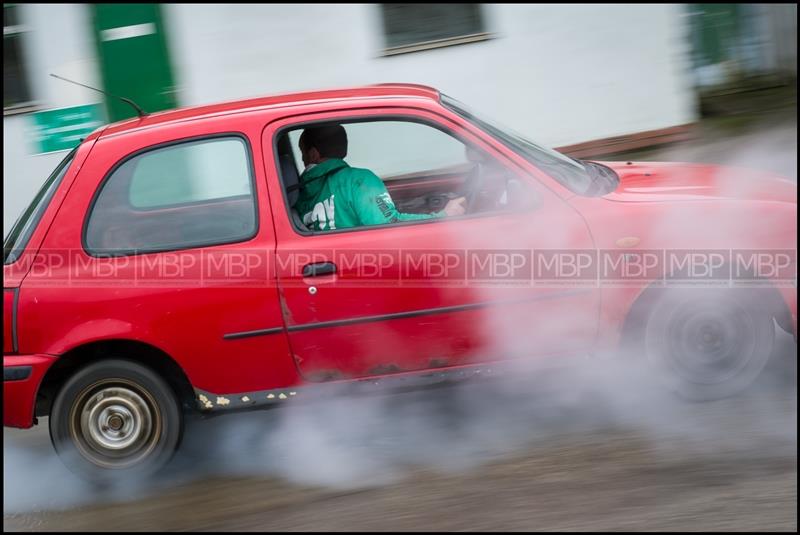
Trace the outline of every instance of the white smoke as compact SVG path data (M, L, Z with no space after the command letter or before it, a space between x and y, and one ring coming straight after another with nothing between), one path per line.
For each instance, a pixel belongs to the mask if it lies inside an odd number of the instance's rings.
M67 508L91 503L128 499L187 480L217 475L254 476L278 476L296 484L342 489L367 488L395 483L419 469L447 472L472 470L501 457L516 454L554 437L622 430L635 433L659 455L711 456L720 451L740 452L744 461L770 447L785 456L796 450L796 343L779 330L774 359L794 359L794 371L760 379L746 394L735 401L689 403L669 392L642 354L617 352L606 354L526 358L514 362L509 375L479 382L473 381L431 391L355 396L341 394L322 400L304 402L298 398L281 409L222 417L206 422L193 422L187 430L182 449L160 483L150 488L137 485L114 492L98 491L69 473L50 449L31 450L15 435L4 435L4 514ZM714 146L715 162L751 168L767 168L796 180L796 129L743 138L730 145ZM560 329L592 322L598 310L554 307L546 316L533 318L483 311L481 326L492 338L491 351L496 354L525 354L529 349L517 337L532 321L539 330ZM757 225L756 221L699 221L675 216L675 211L652 223L651 231L674 235L677 230L699 233L711 227L737 228ZM509 237L471 235L461 239L466 248L477 241L494 241L498 248L511 245ZM660 160L700 159L696 152L687 159L683 148L668 150ZM570 241L553 228L547 238L554 247ZM792 392L793 404L785 395L787 385ZM395 337L387 328L387 340ZM784 394L772 395L782 387Z

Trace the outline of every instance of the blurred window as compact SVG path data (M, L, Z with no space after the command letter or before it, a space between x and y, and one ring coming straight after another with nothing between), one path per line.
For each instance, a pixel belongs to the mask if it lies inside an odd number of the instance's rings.
M370 169L385 182L396 180L411 174L423 173L427 175L436 175L469 165L465 152L465 146L461 141L442 131L427 125L414 122L387 120L343 124L348 136L348 152L345 159L351 167ZM290 139L295 155L296 161L302 161L302 156L299 150L299 140L302 130L295 130L290 133Z
M195 142L150 151L127 162L133 169L129 195L130 204L134 207L145 209L199 202L251 194L251 188L246 149L242 140L238 138Z
M533 193L518 180L516 174L496 158L481 148L464 141L446 127L433 124L421 119L388 117L337 121L345 129L347 136L347 153L343 160L352 168L369 170L383 181L394 205L401 214L430 214L442 210L451 199L464 196L473 199L470 214L498 212L525 208ZM285 146L282 140L285 135L292 149L295 169L290 170L281 163L282 180L287 187L298 183L297 176L303 172L299 140L305 127L295 127L278 137L278 146ZM287 189L286 198L293 207L296 202ZM518 199L510 199L508 191L518 191ZM296 229L307 231L295 220Z
M128 254L135 252L172 250L242 241L253 236L256 231L256 211L252 170L248 147L242 137L227 137L187 142L151 150L124 161L104 183L90 214L86 231L86 248L96 253Z
M452 4L381 4L387 54L415 51L484 39L488 36L485 31L480 4Z
M4 110L8 111L31 104L31 100L26 70L24 64L22 51L24 34L27 30L19 21L19 6L15 4L4 4L4 40L3 44L4 64Z
M595 180L583 162L565 155L552 149L545 148L535 144L507 127L501 127L492 121L482 118L460 102L446 95L442 94L440 98L443 105L474 124L547 173L576 194L590 196L598 195L604 191L597 188L603 184Z

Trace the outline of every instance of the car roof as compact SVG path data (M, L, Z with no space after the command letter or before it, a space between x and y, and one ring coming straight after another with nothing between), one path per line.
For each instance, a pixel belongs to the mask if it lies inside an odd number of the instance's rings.
M439 91L431 87L417 84L393 83L385 83L367 86L302 92L252 98L171 110L149 114L144 117L129 119L104 126L92 133L87 139L109 136L162 124L236 112L251 109L288 106L325 101L348 100L367 98L387 98L412 97L439 100Z

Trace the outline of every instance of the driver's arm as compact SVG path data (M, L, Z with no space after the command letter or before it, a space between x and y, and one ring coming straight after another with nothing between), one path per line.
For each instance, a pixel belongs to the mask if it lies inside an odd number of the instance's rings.
M362 225L373 225L391 223L402 221L422 220L445 217L449 215L459 215L456 200L450 201L445 209L431 214L414 214L398 212L382 180L375 174L367 171L355 182L352 200L352 205Z

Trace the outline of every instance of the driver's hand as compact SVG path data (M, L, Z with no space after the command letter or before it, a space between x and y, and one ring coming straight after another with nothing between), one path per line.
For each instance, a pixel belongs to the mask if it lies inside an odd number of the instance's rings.
M456 216L465 214L466 210L466 198L462 196L458 198L449 200L445 207L444 211L448 217Z

